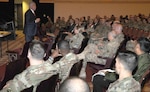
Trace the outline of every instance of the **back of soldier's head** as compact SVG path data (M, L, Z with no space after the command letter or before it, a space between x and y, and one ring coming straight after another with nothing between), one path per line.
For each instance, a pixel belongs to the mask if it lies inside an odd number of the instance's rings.
M144 37L142 37L138 39L137 42L140 46L140 50L142 50L142 51L147 53L150 52L150 40Z
M67 79L61 84L59 91L60 92L90 92L90 89L88 85L83 79L76 77L71 77Z
M58 49L63 50L70 51L70 49L69 42L65 40L62 40L58 42Z
M30 43L29 50L33 58L42 60L45 54L44 44L41 42L37 40L34 40Z
M119 52L117 56L117 60L118 59L121 64L122 62L122 66L123 65L125 70L127 70L131 72L134 70L138 63L137 59L137 55L135 53L130 51L125 51L127 52Z

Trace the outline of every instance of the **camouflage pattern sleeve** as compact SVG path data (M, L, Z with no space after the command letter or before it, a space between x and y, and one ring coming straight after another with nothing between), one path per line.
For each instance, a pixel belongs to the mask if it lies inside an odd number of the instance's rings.
M80 47L82 42L84 38L84 36L80 33L79 33L75 35L71 38L70 37L69 45L70 43L70 48L79 48Z
M79 61L76 55L72 53L68 53L68 54L55 63L54 62L53 66L57 66L57 67L59 71L58 70L59 74L59 78L61 79L61 83L68 77L71 69L74 64Z
M108 42L103 48L103 49L100 50L100 56L104 57L108 57L112 58L116 53L119 46L119 43L118 42L113 40L113 41Z
M48 62L46 62L42 64L37 66L30 66L25 70L21 73L15 76L13 80L8 81L6 85L0 92L19 92L23 90L24 89L28 88L32 86L37 87L38 84L42 81L47 79L53 75L57 74L58 72L59 71Z
M130 77L126 78L123 78L125 79L118 81L120 80L115 81L115 82L110 84L108 89L107 92L141 92L141 88L140 83L135 80L134 78Z

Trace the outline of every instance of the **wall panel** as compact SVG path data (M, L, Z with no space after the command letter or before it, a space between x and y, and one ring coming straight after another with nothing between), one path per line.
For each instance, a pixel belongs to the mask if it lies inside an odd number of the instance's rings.
M55 18L59 16L69 17L67 16L72 15L75 17L87 16L90 15L91 17L95 17L96 14L97 16L97 14L103 17L104 15L109 16L111 16L113 14L118 17L118 16L122 15L126 15L126 14L130 15L134 15L140 13L142 13L148 15L150 12L149 13L150 7L149 8L150 4L150 3L55 3Z

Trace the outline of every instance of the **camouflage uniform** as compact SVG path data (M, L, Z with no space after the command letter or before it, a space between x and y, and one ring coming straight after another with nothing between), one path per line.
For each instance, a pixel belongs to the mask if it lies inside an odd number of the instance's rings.
M138 56L138 67L134 75L133 74L133 78L137 81L141 81L140 80L142 76L146 71L146 69L147 71L150 66L150 61L149 63L150 59L150 55L148 53L144 53L144 54ZM105 79L115 81L116 79L116 74L114 73L106 73L105 78Z
M120 44L119 42L118 44L118 40L114 39L114 40L108 42L106 41L102 43L104 45L98 46L94 44L90 44L86 47L82 53L78 55L80 60L81 57L81 59L85 59L88 63L90 61L91 63L91 61L97 64L101 64L105 65L106 61L101 60L103 61L101 61L97 56L105 57L109 57L112 58L115 54ZM96 50L101 51L99 53L95 54L95 51L98 51Z
M144 26L144 31L149 32L150 30L150 24L149 23L145 25L147 26Z
M101 39L100 34L96 32L92 33L91 33L88 43L89 44L96 44L97 45L98 44L100 39Z
M76 55L72 53L70 53L68 54L61 59L61 60L57 62L52 65L51 63L54 62L50 59L47 59L49 60L39 65L31 66L30 66L25 70L21 73L15 76L14 79L7 82L8 85L0 91L1 92L21 92L23 90L32 86L34 86L33 92L36 92L36 89L40 82L47 79L53 75L57 74L58 72L59 74L59 78L61 79L61 83L62 82L68 77L70 70L71 69L73 64L77 62L78 62Z
M110 27L105 24L101 24L103 25L99 25L95 30L95 32L90 35L90 38L88 43L91 44L92 43L97 45L99 42L99 40L103 38L104 36L104 38L107 37L108 33L111 31L111 27Z
M66 22L62 20L61 20L59 24L60 26L60 28L65 28L66 26Z
M69 39L69 44L71 49L76 48L76 49L80 48L81 45L84 38L84 36L80 33L78 33L76 34Z
M134 78L130 77L126 78L122 79L124 80L118 80L113 83L110 84L108 90L105 92L141 92L141 87L139 83L140 82L137 82Z
M127 24L128 27L133 27L134 23L134 21L133 20L129 20Z
M58 70L57 67L52 66L50 62L46 61L48 62L45 62L39 65L36 65L30 66L25 70L21 73L15 76L13 80L8 81L6 87L1 90L0 92L20 92L24 89L28 88L32 86L34 86L33 92L35 92L37 87L41 81L45 80L52 76L53 75L57 74Z
M137 21L135 21L133 25L133 27L138 29L142 29L142 22L140 21L135 22Z
M77 55L79 59L84 59L84 60L81 72L80 73L81 78L83 76L85 76L85 70L87 62L93 62L97 64L101 64L104 65L106 64L106 60L104 59L99 58L96 56L107 57L113 58L113 57L117 51L118 47L119 47L120 43L119 44L115 38L114 40L113 40L109 42L105 42L103 46L97 46L93 44L90 44L86 47L82 53ZM97 54L94 52L96 51L98 50L101 52Z
M138 66L137 70L133 76L135 79L135 80L140 81L140 80L142 76L146 71L146 69L147 71L150 66L150 55L148 53L144 53L144 54L138 56Z
M136 45L136 43L131 40L127 42L126 45L126 50L134 52L134 49Z
M61 83L69 76L70 72L71 69L74 64L78 62L78 59L76 55L72 53L68 53L68 54L61 58L60 60L53 64L53 66L58 68L59 78L61 81Z
M99 36L101 37L107 37L108 33L111 31L111 27L106 25L107 24L104 24L100 25L97 27L98 28L94 30L101 35Z
M123 42L124 38L124 34L122 33L121 33L117 35L115 39L116 39L119 44L122 42Z

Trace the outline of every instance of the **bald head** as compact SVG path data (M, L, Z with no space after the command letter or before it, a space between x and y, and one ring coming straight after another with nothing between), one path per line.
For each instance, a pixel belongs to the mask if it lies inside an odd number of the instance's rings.
M71 77L67 79L61 84L59 91L60 92L90 92L90 89L88 85L83 79L76 77Z
M32 1L32 2L29 3L29 8L33 10L34 12L36 9L36 3Z

